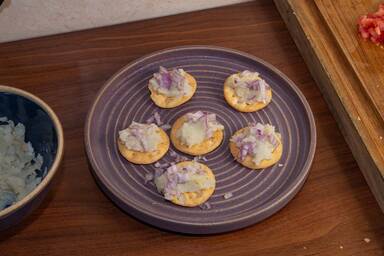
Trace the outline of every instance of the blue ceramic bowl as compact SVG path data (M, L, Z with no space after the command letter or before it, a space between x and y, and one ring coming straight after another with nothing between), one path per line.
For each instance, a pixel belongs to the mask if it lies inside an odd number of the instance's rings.
M49 185L57 171L63 154L63 133L61 124L56 115L48 105L40 99L30 93L10 87L0 85L0 117L6 117L11 120L16 124L20 122L26 127L26 142L30 141L36 153L42 154L44 160L42 170L48 169L40 184L34 190L21 200L1 211L0 212L0 231L4 230L18 223L23 219L34 209L38 206L49 189ZM38 175L43 176L43 173L38 173Z

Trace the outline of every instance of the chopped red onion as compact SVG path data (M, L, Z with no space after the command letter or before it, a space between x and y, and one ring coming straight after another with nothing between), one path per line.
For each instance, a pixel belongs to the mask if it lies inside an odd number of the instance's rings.
M141 134L141 130L136 128L132 126L131 132L133 136L137 138L139 141L141 145L144 150L144 151L148 151L148 148L145 142L144 143L145 139L142 133Z
M150 116L146 121L147 124L153 123L154 121L154 116Z
M146 184L154 179L154 175L151 173L146 173L144 177L144 184Z
M167 90L171 90L173 88L172 87L177 89L179 91L183 91L184 87L185 76L183 74L181 69L176 69L168 70L160 65L159 72L154 74L154 77L159 87Z
M175 150L170 149L170 156L175 159L176 164L177 163L182 161L186 161L190 159L189 158L185 156L181 155L174 151Z
M187 161L190 159L188 157L180 155L178 155L175 160L177 162Z
M247 144L243 144L241 147L239 157L241 161L243 161L247 155L250 149L250 147L248 143Z
M165 168L169 166L171 164L167 163L164 163L162 164L158 162L157 162L153 165L157 168Z
M212 127L210 127L210 123L217 123L216 118L216 114L208 112L198 111L197 112L185 114L188 120L188 122L196 122L202 119L204 128L205 133L205 137L208 138L212 137L213 134L215 130L214 131Z
M254 81L246 82L245 83L246 87L250 89L251 90L256 90L256 91L260 90L260 80L252 80Z
M255 123L250 123L249 126L249 131L250 135L254 136L260 141L267 141L272 144L275 150L279 144L279 141L278 141L274 132L270 133L270 132L266 133L264 129L265 129L265 126L259 123L253 124ZM246 142L242 141L248 136L245 134L241 134L231 138L231 141L235 143L239 149L239 156L238 154L239 159L243 161L247 155L252 155L254 152L255 142L249 142L251 141ZM272 127L272 132L274 129L274 127Z
M205 115L203 111L198 111L194 113L190 113L186 114L186 116L189 122L190 121L195 122L199 120L199 119Z
M211 206L209 202L206 202L198 206L203 210L207 210L211 209Z
M161 118L158 112L156 110L153 115L155 121L158 126L161 126L163 124L161 120Z
M261 135L264 129L264 127L261 123L257 123L255 126L255 127L260 135Z
M169 90L172 84L172 79L171 75L166 68L165 68L161 66L159 68L159 73L154 74L155 79L156 79L160 87L164 88Z
M167 124L165 124L159 127L165 131L169 130L171 127L171 125Z
M257 94L255 95L251 93L245 99L245 102L252 102L257 101L266 102L267 98L267 90L270 90L270 86L262 79L256 79L249 81L243 81L240 79L235 78L234 81L234 86L236 87L240 87L249 89L250 91L257 92ZM247 76L251 74L251 72L249 71L243 71L240 76ZM239 104L244 102L244 100L239 100Z
M177 171L177 166L176 165L172 165L166 170L171 173L176 173Z
M177 157L178 155L174 150L170 149L170 156L173 157Z
M247 97L247 101L254 101L257 97L257 95L254 95L248 98ZM239 103L244 103L242 102L241 102L238 100Z
M155 171L155 175L153 176L157 177L161 176L164 172L165 170L160 168L156 168Z

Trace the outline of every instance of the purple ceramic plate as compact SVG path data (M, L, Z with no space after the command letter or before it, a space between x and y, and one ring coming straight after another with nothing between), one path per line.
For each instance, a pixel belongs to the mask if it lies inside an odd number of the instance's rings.
M230 49L208 46L189 46L163 50L143 57L126 66L111 78L101 90L90 110L85 129L85 141L87 153L97 182L106 194L122 209L136 218L160 228L178 232L196 234L210 234L236 230L256 223L272 215L288 203L299 190L307 177L313 159L316 142L316 133L314 119L308 103L295 85L284 75L271 65L251 55ZM204 210L200 208L183 208L166 201L157 192L153 183L144 183L145 174L154 172L154 165L134 165L125 160L119 153L116 143L119 130L126 128L132 121L144 122L157 110L165 123L173 124L176 119L185 113L198 110L203 110L216 113L219 121L225 126L225 136L222 145L216 150L206 156L208 165L214 172L217 180L216 189L209 201L211 208ZM274 166L261 171L252 171L235 162L229 151L228 145L230 136L239 129L245 126L250 122L272 123L282 135L284 149L281 161ZM272 102L265 108L255 113L241 113L231 108L225 101L223 95L223 82L229 75L246 69L259 72L264 79L271 85L273 92ZM198 88L192 100L176 108L167 110L156 107L150 98L147 86L148 81L161 65L168 68L182 68L197 78ZM174 160L168 153L160 162L169 162ZM232 193L232 197L228 199L223 198L225 193Z

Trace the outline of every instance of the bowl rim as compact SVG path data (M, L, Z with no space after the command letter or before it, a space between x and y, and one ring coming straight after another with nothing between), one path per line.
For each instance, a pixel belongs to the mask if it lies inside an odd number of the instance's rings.
M38 97L24 90L8 86L0 85L0 93L9 93L21 96L35 103L39 106L48 114L52 121L54 125L57 134L58 146L56 155L53 163L47 174L39 184L32 191L19 201L12 205L0 211L0 220L15 212L24 206L32 200L39 194L43 191L43 190L50 182L53 178L58 169L63 156L64 148L64 140L63 129L61 124L57 116L47 103Z

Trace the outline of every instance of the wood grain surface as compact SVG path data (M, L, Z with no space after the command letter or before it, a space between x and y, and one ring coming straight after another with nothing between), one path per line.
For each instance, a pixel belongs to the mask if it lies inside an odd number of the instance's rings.
M334 30L330 29L324 15L317 6L323 2L300 0L288 0L286 1L275 1L293 36L307 64L339 124L342 131L369 185L381 207L384 212L384 123L382 117L378 113L378 109L369 97L364 80L360 79L354 67L355 63L347 57L348 53L337 41L342 41ZM371 49L375 56L380 56L382 49L370 43L358 39L356 32L348 31L348 33L353 33L355 44L360 44L360 53L364 48ZM331 7L332 3L342 5L339 1L335 1L322 8L324 12L334 10L335 6ZM365 65L369 67L373 63L379 64L381 60L376 61L365 59ZM369 5L377 7L377 1L366 1L365 6ZM356 6L362 6L364 1L355 0ZM356 9L349 15L358 16ZM335 30L343 26L334 24ZM349 25L357 29L351 20ZM375 72L371 72L372 76L375 77ZM367 7L361 9L367 11Z
M369 99L377 114L381 115L381 118L384 119L384 56L384 48L380 47L357 36L357 21L359 17L368 13L375 12L382 0L355 0L351 1L337 0L315 0L316 5L335 38L340 50L342 51L359 79L363 87L363 91Z
M0 235L0 255L174 255L384 255L384 218L362 175L319 90L313 80L285 25L272 1L264 0L239 5L98 29L12 43L0 44L0 83L26 89L44 99L57 113L63 124L66 143L65 155L61 170L51 191L42 205L21 225ZM281 211L263 222L239 231L215 236L186 236L165 232L141 223L120 211L99 190L90 173L83 146L83 126L87 111L98 90L111 75L127 63L143 55L159 49L187 44L211 44L238 49L253 54L270 62L290 77L299 87L308 99L315 116L318 132L318 143L314 163L307 182L295 198Z

